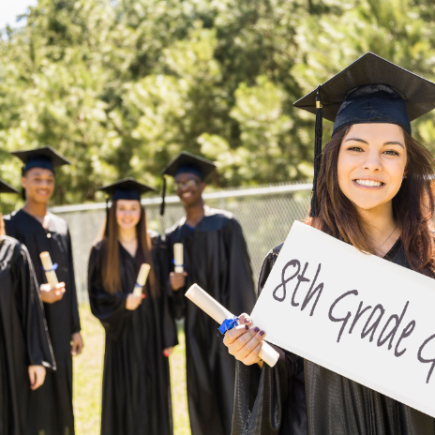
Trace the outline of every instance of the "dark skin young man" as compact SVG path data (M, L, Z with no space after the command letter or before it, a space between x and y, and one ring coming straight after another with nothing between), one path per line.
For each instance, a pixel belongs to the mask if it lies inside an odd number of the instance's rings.
M202 195L206 185L197 175L186 172L178 174L175 178L176 193L180 200L186 212L186 224L194 228L201 222L205 215L204 203ZM185 278L188 274L186 272L180 273L170 272L170 283L173 290L176 291L185 286Z
M44 228L48 227L49 218L48 211L48 203L54 192L55 184L55 178L53 173L50 169L36 168L32 168L27 171L21 179L21 184L26 194L26 202L23 208L24 211L35 218L42 224ZM62 299L65 292L65 283L60 283L53 290L49 284L42 284L40 287L40 293L42 301L46 303L53 304ZM84 346L80 331L71 335L71 354L74 356L81 354Z

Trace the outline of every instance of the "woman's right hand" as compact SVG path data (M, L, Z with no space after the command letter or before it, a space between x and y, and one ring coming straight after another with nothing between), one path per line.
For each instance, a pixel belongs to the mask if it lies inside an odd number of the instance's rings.
M146 295L138 296L137 296L133 294L129 294L127 297L126 304L126 309L131 310L136 310L138 306L142 303L142 301L145 296Z
M236 359L249 366L257 363L261 365L261 360L259 356L265 336L265 332L260 330L258 327L250 328L252 322L249 316L244 312L239 318L239 325L236 327L226 332L223 343L228 347L228 352L236 358Z

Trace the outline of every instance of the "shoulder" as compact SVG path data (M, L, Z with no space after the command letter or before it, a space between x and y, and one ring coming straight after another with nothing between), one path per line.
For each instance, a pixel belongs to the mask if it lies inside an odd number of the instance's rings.
M21 210L17 210L7 215L5 215L4 214L3 219L6 225L10 225L15 223L19 221L22 217L23 216L23 212Z
M207 211L206 217L201 225L201 229L220 229L224 228L231 229L236 227L240 227L240 224L232 213L224 210L215 209L209 208Z
M68 225L65 219L62 218L57 215L54 214L50 212L48 213L50 221L50 222L54 224L56 227L65 231L69 230L68 229Z
M161 238L160 234L156 231L149 229L147 230L148 234L153 242L153 240L159 240Z
M12 253L13 251L15 259L18 256L23 256L27 257L28 256L28 252L26 247L20 242L14 238L13 238L9 236L5 236L1 237L1 245L2 249L5 249Z
M177 231L184 223L186 219L183 217L172 226L169 228L165 230L165 235L168 236Z

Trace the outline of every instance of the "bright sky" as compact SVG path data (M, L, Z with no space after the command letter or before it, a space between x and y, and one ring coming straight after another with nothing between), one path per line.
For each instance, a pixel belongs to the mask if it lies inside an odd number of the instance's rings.
M26 12L28 7L37 4L37 0L0 0L0 29L4 29L8 23L12 27L24 25L25 21L16 22L16 16Z

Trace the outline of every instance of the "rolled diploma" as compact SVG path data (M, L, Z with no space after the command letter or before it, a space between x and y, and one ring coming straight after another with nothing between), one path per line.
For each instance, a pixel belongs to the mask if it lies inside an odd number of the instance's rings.
M135 287L132 293L136 296L141 296L142 294L142 289L146 282L150 269L150 265L146 263L143 263L139 271L136 283L140 285L141 287L135 285Z
M200 287L194 283L184 295L211 317L220 325L225 319L234 317L232 313L227 310ZM263 341L263 345L259 355L262 360L271 367L274 367L279 358L279 353L268 344L269 343Z
M53 266L51 258L49 252L45 251L40 253L40 258L46 275L47 281L51 286L53 288L57 287L58 281L55 271L53 270Z
M181 243L175 243L174 246L174 266L175 264L174 271L177 273L183 273L184 271L184 266L183 268L184 263L184 259L183 244Z

